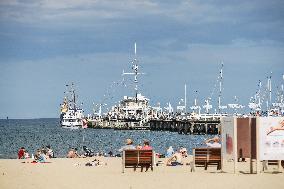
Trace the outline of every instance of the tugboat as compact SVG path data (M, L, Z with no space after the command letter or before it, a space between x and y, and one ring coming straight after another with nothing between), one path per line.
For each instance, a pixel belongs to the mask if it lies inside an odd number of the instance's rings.
M83 109L78 106L77 107L76 101L77 97L76 96L74 85L74 83L70 84L72 85L66 85L67 89L66 93L65 91L65 96L62 104L61 105L60 124L62 128L68 128L73 129L84 128L86 124L84 118L83 113Z

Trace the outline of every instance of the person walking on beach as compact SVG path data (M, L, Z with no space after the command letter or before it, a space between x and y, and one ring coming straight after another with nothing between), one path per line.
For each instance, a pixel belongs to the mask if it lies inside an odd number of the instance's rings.
M133 145L133 141L130 139L126 139L126 145L122 146L119 150L119 152L121 152L125 150L129 150L133 149L133 150L137 148Z

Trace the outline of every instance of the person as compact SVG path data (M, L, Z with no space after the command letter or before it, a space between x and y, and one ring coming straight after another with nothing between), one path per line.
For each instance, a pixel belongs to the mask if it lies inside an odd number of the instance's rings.
M180 153L181 153L183 158L187 157L188 156L187 149L185 147L181 147L180 149Z
M130 139L126 139L126 145L122 146L119 150L119 152L121 152L125 150L131 150L132 149L133 150L137 148L133 145L133 141Z
M183 161L182 159L186 157L187 157L187 152L184 150L186 150L185 148L181 148L180 150L176 152L168 159L167 164L169 166L183 165Z
M25 151L24 154L24 159L29 159L30 157L29 153L27 152L29 151Z
M83 146L84 154L85 157L93 157L94 156L94 152L85 146Z
M136 149L141 150L142 149L142 145L140 144L139 143L136 147Z
M109 157L113 157L113 152L111 151L108 152Z
M34 156L34 160L37 161L40 157L41 153L40 149L37 149L37 150Z
M47 153L48 152L44 149L43 148L40 152L40 153L39 157L37 161L41 163L47 162L48 156L46 155Z
M46 148L47 154L46 155L50 158L54 158L54 153L49 144L48 146L47 144Z
M150 142L147 140L145 140L142 148L140 149L143 150L151 150L154 149L150 146ZM141 171L142 173L144 166L146 169L146 173L150 167L151 164L143 164L145 165L141 165Z
M71 148L68 153L67 156L67 158L76 158L80 157L77 152L77 148Z
M208 147L217 148L221 148L220 140L218 136L214 136L216 137L206 140L205 142L207 146Z
M25 157L25 148L23 147L21 147L18 152L18 159L24 159Z
M152 150L152 146L151 148L149 141L144 141L144 146L140 149L145 150Z
M168 158L172 157L173 153L174 155L174 150L172 146L171 146L167 149L166 156Z

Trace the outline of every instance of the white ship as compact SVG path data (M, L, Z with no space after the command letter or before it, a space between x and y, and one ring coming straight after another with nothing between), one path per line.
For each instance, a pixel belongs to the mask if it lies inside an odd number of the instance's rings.
M132 64L132 68L133 72L127 73L123 71L123 75L134 75L135 92L135 96L131 97L132 96L124 96L124 98L120 101L118 105L113 106L109 112L108 113L108 118L112 127L116 128L135 129L145 129L147 126L148 121L149 105L149 99L144 96L140 93L138 93L138 75L145 74L143 73L139 73L139 70L138 61L136 57L136 42L135 44L135 57L133 61L131 62Z
M61 104L61 108L60 121L61 127L66 128L74 129L83 128L86 126L86 122L84 119L83 113L83 109L79 107L76 103L77 95L76 97L75 90L73 82L71 85L66 85L67 89L67 90L65 93L63 104Z

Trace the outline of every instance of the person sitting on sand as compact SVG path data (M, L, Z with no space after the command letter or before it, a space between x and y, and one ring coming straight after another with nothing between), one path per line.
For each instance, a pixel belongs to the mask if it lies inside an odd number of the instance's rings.
M185 148L181 148L180 150L176 152L168 159L167 164L169 166L183 165L183 163L182 159L186 157L187 156L187 152L185 150L184 152Z
M25 157L25 148L23 147L21 147L18 152L18 159L24 159Z
M187 149L185 147L181 147L180 150L181 153L183 158L187 157L188 156Z
M149 141L144 141L144 147L143 145L142 150L152 150L152 146L151 148Z
M216 137L206 140L205 142L207 146L208 147L217 148L221 148L220 140L218 136L214 136Z
M94 152L85 146L83 146L84 153L84 157L93 157L94 156Z
M41 163L47 162L48 157L49 158L46 154L47 154L47 151L44 149L43 148L40 152L40 153L39 157L37 161Z
M126 145L122 146L119 150L119 152L121 152L125 150L133 150L137 148L133 145L133 141L130 139L126 139Z
M54 158L54 153L49 144L48 146L47 144L46 148L47 154L46 155L50 158Z
M24 159L29 159L30 157L29 153L27 152L29 151L25 151L24 155Z
M174 152L174 150L172 146L171 146L167 149L166 156L168 158L169 158L173 156Z
M112 151L109 151L108 153L109 157L113 157L114 156Z
M77 152L77 148L73 149L75 148L71 148L68 153L67 156L67 158L76 158L80 157Z
M38 148L34 156L34 160L37 161L39 158L41 154L41 152Z

